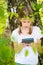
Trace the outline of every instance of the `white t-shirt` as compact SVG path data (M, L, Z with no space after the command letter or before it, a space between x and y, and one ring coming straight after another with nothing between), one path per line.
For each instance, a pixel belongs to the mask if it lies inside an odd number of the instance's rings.
M34 53L34 52L31 46L27 46L23 48L19 53L15 54L15 61L16 63L25 64L36 65L38 62L38 52ZM12 33L11 37L11 41L15 42L14 41L18 42L18 44L20 44L22 40L22 39L27 38L34 38L34 42L36 42L38 41L36 40L41 38L41 32L39 27L35 26L33 26L33 30L31 35L29 34L27 35L23 35L21 32L20 36L18 32L19 28L15 29ZM25 54L26 50L28 50L28 55L26 57Z

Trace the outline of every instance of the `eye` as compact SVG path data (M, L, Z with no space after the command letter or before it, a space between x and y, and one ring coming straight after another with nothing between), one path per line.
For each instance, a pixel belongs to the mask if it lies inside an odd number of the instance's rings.
M30 21L27 22L30 23Z
M26 23L26 21L22 21L25 23Z

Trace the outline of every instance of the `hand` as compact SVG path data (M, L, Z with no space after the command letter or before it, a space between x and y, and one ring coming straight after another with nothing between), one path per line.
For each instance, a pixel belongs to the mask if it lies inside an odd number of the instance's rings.
M26 46L30 46L31 44L30 43L26 43Z
M19 44L22 46L20 47L25 47L27 45L24 43Z
M30 46L35 46L35 43L31 43Z
M22 43L20 44L22 47L29 46L31 45L27 43L26 43Z

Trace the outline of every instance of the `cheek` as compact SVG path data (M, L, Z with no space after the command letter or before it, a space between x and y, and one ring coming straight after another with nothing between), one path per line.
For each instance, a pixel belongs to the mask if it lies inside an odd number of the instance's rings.
M32 24L30 23L26 24L29 26Z
M27 24L23 23L22 22L22 26L25 26Z
M30 26L30 22L29 24L26 24Z
M25 27L27 25L23 24L21 25Z

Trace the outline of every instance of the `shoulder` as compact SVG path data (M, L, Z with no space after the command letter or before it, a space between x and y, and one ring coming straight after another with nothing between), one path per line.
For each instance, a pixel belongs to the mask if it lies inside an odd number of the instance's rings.
M12 34L18 34L18 32L19 28L15 28L17 29L13 30Z
M17 37L18 36L18 32L19 28L15 28L17 29L13 30L12 34L11 32L11 37Z
M14 41L12 42L17 41L18 33L18 29L20 28L17 28L12 32L11 37L11 41Z
M39 27L38 26L34 26L33 29L33 33L34 33L36 38L39 39L41 38L41 31Z
M40 28L37 26L33 26L33 30L37 32L41 32Z

